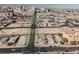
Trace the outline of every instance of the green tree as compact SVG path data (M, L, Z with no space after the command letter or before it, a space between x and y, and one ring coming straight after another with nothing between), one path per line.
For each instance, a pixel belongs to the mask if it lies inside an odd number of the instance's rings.
M62 33L58 33L59 36L63 36L63 34Z
M68 42L68 39L67 38L63 38L64 43L65 42Z
M76 41L71 41L70 44L72 45L76 45Z
M62 44L66 43L64 41L60 41L60 44L64 45Z

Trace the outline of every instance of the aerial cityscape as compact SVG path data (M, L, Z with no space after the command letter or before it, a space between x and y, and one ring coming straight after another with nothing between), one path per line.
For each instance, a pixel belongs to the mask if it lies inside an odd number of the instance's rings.
M0 6L0 53L16 53L33 54L79 54L79 8L59 8L61 9L53 8L45 8L29 7L25 7L24 5L16 6L12 5L6 6L6 5L4 6Z

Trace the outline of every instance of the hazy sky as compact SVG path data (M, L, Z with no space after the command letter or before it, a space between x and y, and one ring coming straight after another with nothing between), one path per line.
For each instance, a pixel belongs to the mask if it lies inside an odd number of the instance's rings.
M23 5L27 7L31 7L44 8L79 8L79 4L25 4ZM18 6L19 6L19 4L15 5ZM4 6L2 5L0 5L0 6ZM9 6L8 4L7 6ZM21 3L21 5L22 5L22 4Z
M36 5L26 5L29 6L34 6L39 8L43 7L44 8L79 8L79 4L38 4Z

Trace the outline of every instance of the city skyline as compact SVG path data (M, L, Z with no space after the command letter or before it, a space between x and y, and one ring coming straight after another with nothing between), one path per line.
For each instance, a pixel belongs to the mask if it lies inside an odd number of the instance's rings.
M76 9L79 8L79 4L1 4L0 7L3 6L21 6L22 5L26 7L30 7L41 8L67 8L74 9L72 8Z

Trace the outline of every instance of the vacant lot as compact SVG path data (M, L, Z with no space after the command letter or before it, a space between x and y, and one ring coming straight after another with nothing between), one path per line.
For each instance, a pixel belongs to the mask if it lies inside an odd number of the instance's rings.
M0 31L0 35L19 35L22 34L20 35L26 34L30 34L30 29L24 28L16 28L14 29L3 29Z

